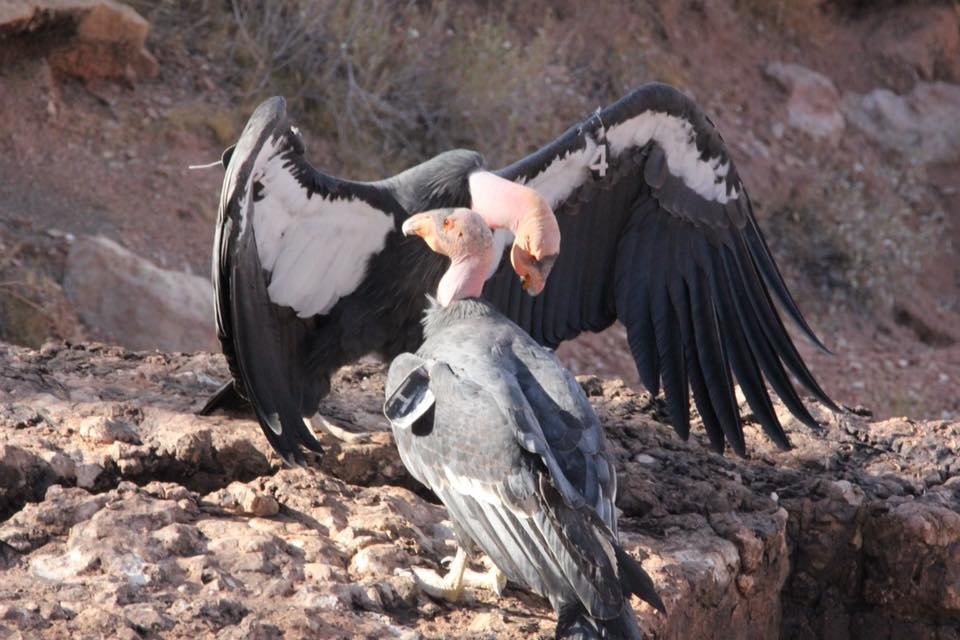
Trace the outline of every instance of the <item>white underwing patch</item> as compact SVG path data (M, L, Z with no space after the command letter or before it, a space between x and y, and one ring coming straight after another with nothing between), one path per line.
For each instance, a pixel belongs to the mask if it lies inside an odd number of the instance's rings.
M599 170L606 160L605 154L599 164L602 147L609 145L610 156L617 157L625 150L642 147L653 139L664 151L669 172L684 182L686 186L708 200L724 203L739 198L735 188L728 194L725 178L730 168L729 162L718 156L706 161L700 159L700 152L695 143L695 134L692 124L685 119L660 112L647 111L623 122L612 125L602 130L606 143L599 143L589 134L585 136L585 146L555 159L541 172L527 181L527 185L536 189L554 209L585 182L592 169Z
M359 199L328 199L316 192L311 195L284 164L281 143L266 143L258 156L245 197L250 200L253 181L260 181L262 199L250 205L260 261L271 277L268 294L272 302L293 308L301 318L327 313L341 298L351 293L362 281L370 258L385 247L387 235L394 227L393 217Z
M607 131L607 137L613 155L618 156L624 149L641 147L653 139L664 151L670 173L679 178L691 189L705 199L725 203L739 196L735 189L728 195L726 182L716 178L724 178L729 170L729 162L722 162L719 156L705 161L700 158L700 152L695 141L695 132L690 121L666 113L647 111L623 122L612 126Z
M591 161L595 157L598 145L594 139L588 135L585 139L585 145L582 149L570 152L554 160L541 172L525 183L539 192L554 210L562 202L577 188L585 182L589 174Z

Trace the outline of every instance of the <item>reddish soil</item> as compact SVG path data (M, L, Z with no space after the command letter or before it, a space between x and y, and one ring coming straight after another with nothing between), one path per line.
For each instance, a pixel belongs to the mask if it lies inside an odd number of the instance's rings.
M801 341L800 349L826 390L845 406L865 406L879 416L907 414L914 418L957 418L960 408L960 258L952 248L960 244L960 167L917 168L874 146L849 126L841 140L822 144L784 126L786 94L762 73L765 63L776 60L795 62L829 75L840 91L864 92L879 86L908 86L911 79L873 54L869 40L879 22L896 17L886 5L870 14L849 13L812 0L776 11L746 0L712 3L672 0L655 11L623 12L629 26L655 16L651 36L638 40L643 55L633 83L664 78L692 93L720 126L753 198L758 216L789 283L811 323L835 355L824 354ZM12 250L22 245L45 246L39 238L88 233L104 234L163 266L202 274L207 273L221 171L189 171L186 165L215 160L262 95L240 95L229 70L182 46L171 25L157 24L148 46L160 63L157 77L132 83L85 83L55 74L42 59L21 59L0 67L0 246L9 260L36 263L43 261ZM907 208L905 227L917 230L905 240L914 261L902 268L890 262L879 274L864 273L884 261L846 258L835 269L832 253L817 261L818 238L802 236L808 225L834 239L832 228L852 212L844 209L850 203L868 208L882 203L868 229L880 229L890 211ZM620 327L596 336L586 336L560 349L574 371L622 376L632 384L638 382ZM586 35L608 24L604 12L571 9L550 27L561 32L576 21ZM316 160L330 140L309 129L305 135ZM583 89L589 101L599 104L617 96L610 88ZM843 248L870 251L874 236L865 236L865 249L845 235ZM83 329L54 324L60 337L83 335ZM814 221L791 222L787 212L813 212ZM46 268L56 277L56 260ZM556 122L557 134L570 123ZM929 211L942 213L930 224Z

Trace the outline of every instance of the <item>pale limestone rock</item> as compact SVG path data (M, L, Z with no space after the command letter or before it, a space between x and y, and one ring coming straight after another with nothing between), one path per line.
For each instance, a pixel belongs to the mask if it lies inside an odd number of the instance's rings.
M788 64L780 62L771 62L765 69L766 74L778 82L789 94L787 105L788 121L789 125L823 141L833 144L838 142L845 128L844 118L839 109L840 96L834 84L827 76L797 64Z
M70 246L64 276L63 288L86 324L130 349L162 349L170 351L190 351L215 348L212 286L205 278L160 268L125 249L113 241L102 236L81 236Z
M257 491L244 483L234 482L227 487L210 495L205 498L210 502L219 506L227 511L260 517L269 517L275 515L279 512L279 503L271 496Z
M90 416L81 421L79 428L79 435L89 442L96 444L111 444L115 442L121 442L131 444L140 444L139 438L132 426L122 421L108 418L104 416Z
M85 324L127 348L147 350L158 349L177 351L211 350L216 348L213 315L212 287L207 279L192 275L163 269L123 248L115 242L103 236L81 236L70 246L65 269L63 287Z
M937 82L918 82L909 94L899 95L885 88L878 88L864 95L845 93L842 106L849 122L869 138L887 149L901 154L905 159L920 164L960 162L960 85Z

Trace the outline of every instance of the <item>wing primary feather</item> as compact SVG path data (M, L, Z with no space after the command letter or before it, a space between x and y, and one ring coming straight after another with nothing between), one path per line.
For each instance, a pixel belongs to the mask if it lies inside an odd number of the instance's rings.
M809 325L789 291L763 237L758 228L752 214L744 231L752 258L768 287L772 288L782 307L807 338L820 349L829 354L833 355L832 351L826 347Z
M839 407L830 399L815 380L803 361L774 308L768 292L759 278L755 267L742 238L735 235L734 239L737 244L732 252L749 300L766 338L770 341L773 348L789 369L808 390L819 400L835 411L840 411ZM803 414L809 415L804 409Z
M678 298L686 294L690 305L680 313L686 316L685 341L685 351L692 352L687 355L690 370L696 373L702 387L699 398L694 386L694 396L711 440L718 451L722 453L724 436L736 453L742 456L746 453L743 433L733 393L733 385L728 368L727 357L717 334L713 305L708 306L707 292L701 286L699 269L693 265L694 272L686 281L685 291L677 291ZM711 435L710 431L718 426L720 431ZM712 420L715 425L709 425L708 420Z
M717 310L720 322L724 328L724 338L733 371L749 404L762 428L778 447L785 450L791 447L789 440L776 414L764 384L762 375L744 335L744 331L734 306L734 296L728 283L721 257L714 257L713 267L708 271L713 297L717 302Z
M655 282L652 297L653 322L656 338L662 381L669 415L678 434L685 439L689 437L689 393L688 382L684 365L684 353L676 310L671 302L666 272L672 267L671 257L676 250L674 239L668 234L652 247L652 267L659 282Z
M267 323L275 329L267 332L268 338L257 331L256 321L259 315L251 312L248 306L266 299L265 284L260 274L259 262L254 252L245 252L246 259L238 261L231 278L234 326L234 341L236 345L237 363L249 391L249 398L269 442L289 465L305 465L305 459L300 449L300 444L320 454L323 448L304 423L299 396L284 383L289 377L281 373L282 362L273 354L284 351L278 344L286 340L296 342L303 327L292 322L281 336L278 322ZM238 292L236 286L245 286L250 290ZM277 312L277 308L270 306L269 311ZM246 239L252 241L252 231Z
M752 352L771 385L791 412L805 424L812 428L818 428L817 424L803 404L789 380L780 360L757 316L743 307L749 305L739 304L736 308L739 319ZM737 282L743 283L743 276L738 271L737 261L732 252L725 252L724 257L724 268L727 279L735 296L741 300L749 297L749 293L738 288L732 283ZM766 431L768 425L763 425Z
M615 296L617 314L627 329L628 342L642 382L652 395L658 395L660 388L660 368L649 282L656 272L652 266L652 255L648 238L656 236L659 225L649 230L642 229L648 217L643 209L639 209L625 231L618 248ZM653 199L648 199L643 206L648 210L657 206Z
M718 453L723 453L725 443L724 430L715 410L702 369L698 361L697 349L693 339L695 331L686 300L681 300L678 315L686 321L682 332L684 339L684 351L687 362L687 373L691 390L712 447ZM735 439L730 439L732 445L736 452Z
M687 288L690 299L690 313L698 356L713 408L728 440L740 456L745 454L743 434L733 388L733 383L730 372L728 356L719 335L716 317L716 311L710 299L709 288L704 281L704 276L694 260L689 260L689 268L695 272L687 279ZM699 242L706 242L700 237Z

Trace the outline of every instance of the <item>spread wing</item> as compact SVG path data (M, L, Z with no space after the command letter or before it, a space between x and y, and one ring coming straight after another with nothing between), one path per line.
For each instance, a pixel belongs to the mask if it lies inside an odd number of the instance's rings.
M389 234L397 231L396 206L384 192L373 185L342 181L313 170L304 157L304 147L298 131L288 123L283 98L272 98L261 105L251 117L229 160L222 190L215 241L213 271L218 335L233 375L253 407L271 445L290 462L303 462L298 442L318 452L321 447L302 417L313 414L329 380L310 374L311 338L332 308L361 285L373 256L385 247Z
M544 291L536 299L524 295L506 260L485 288L484 295L541 343L552 347L585 331L600 331L618 319L626 326L629 343L644 385L655 394L663 385L670 417L681 437L689 433L689 394L691 390L713 446L722 451L725 441L739 454L746 452L733 385L736 378L764 431L782 448L790 444L774 411L764 382L768 382L796 417L810 426L816 425L787 375L791 374L818 399L835 408L807 368L784 327L774 300L811 340L822 347L790 295L753 216L750 201L717 129L689 98L667 85L650 83L574 127L538 152L498 172L501 176L535 187L555 209L562 236L561 251Z

